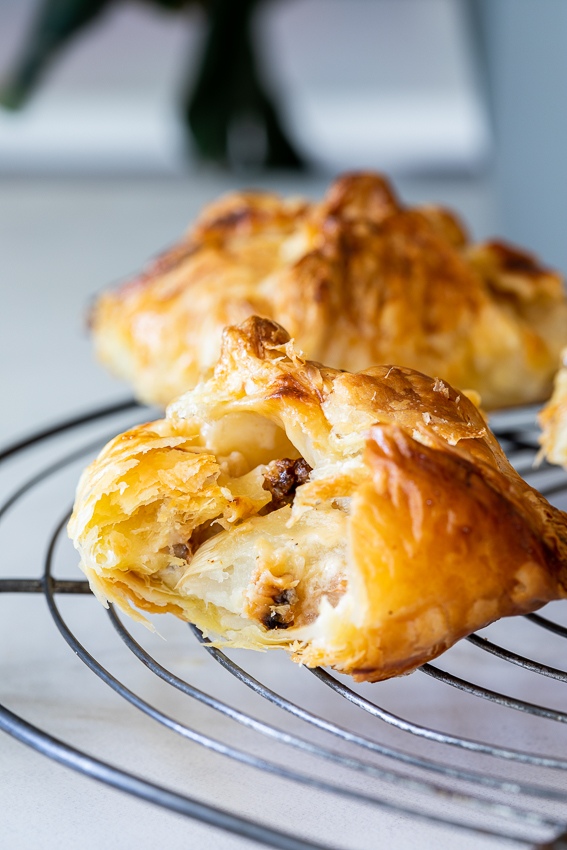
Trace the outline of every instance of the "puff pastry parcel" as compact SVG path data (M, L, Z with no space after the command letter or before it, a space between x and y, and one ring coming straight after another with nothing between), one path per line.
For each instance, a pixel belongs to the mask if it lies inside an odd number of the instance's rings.
M562 365L556 376L552 397L539 415L539 421L542 428L542 433L540 439L543 454L550 463L567 467L567 349L565 349L562 356Z
M69 529L94 592L102 602L112 601L136 619L144 619L140 611L172 613L219 637L229 646L260 648L283 647L306 666L329 665L360 680L374 681L408 671L442 652L458 639L500 617L532 611L566 593L567 515L554 508L514 472L475 405L445 382L400 366L379 366L351 375L305 360L280 325L255 317L225 331L221 358L212 377L171 404L163 420L139 426L111 441L81 479Z
M472 244L454 214L437 207L404 208L385 179L369 172L339 177L320 204L259 193L234 193L207 207L184 239L138 278L102 295L92 311L94 342L100 359L133 385L141 400L164 405L210 374L219 356L222 328L256 314L276 320L287 329L308 358L354 372L382 363L395 363L438 375L455 386L478 390L486 409L547 399L560 350L567 342L567 305L561 276L542 267L533 256L499 242Z

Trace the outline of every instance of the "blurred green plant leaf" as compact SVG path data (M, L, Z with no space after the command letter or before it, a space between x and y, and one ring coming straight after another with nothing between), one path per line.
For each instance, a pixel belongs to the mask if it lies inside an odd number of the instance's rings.
M235 168L287 167L300 168L304 164L284 132L275 105L264 87L256 62L252 30L253 13L262 0L145 0L165 9L178 11L193 5L201 5L207 17L207 33L202 58L195 85L188 90L184 99L184 118L200 156L213 162ZM102 14L116 0L44 0L40 6L21 54L7 81L0 88L0 105L13 110L21 108L26 102L51 62L73 37Z
M44 0L37 13L24 48L9 78L0 90L0 101L6 108L15 109L20 108L25 103L45 69L58 52L73 36L101 14L104 9L110 5L111 0Z

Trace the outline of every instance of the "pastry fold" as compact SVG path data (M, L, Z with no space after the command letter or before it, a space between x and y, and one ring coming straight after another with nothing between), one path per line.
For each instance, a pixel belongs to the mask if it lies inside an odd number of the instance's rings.
M453 385L477 390L486 409L548 399L559 353L567 341L567 303L561 275L542 267L533 256L500 242L472 243L454 214L435 206L404 207L385 178L374 173L353 173L337 178L319 204L262 193L234 193L206 207L184 239L156 261L142 275L100 296L91 313L95 348L101 361L132 384L140 399L163 406L211 374L220 352L222 329L257 313L284 325L308 358L354 372L382 363L395 363L439 376Z
M567 515L553 507L512 469L476 405L444 381L400 366L379 366L352 375L306 360L284 329L268 319L254 317L224 331L222 354L212 377L170 404L165 419L137 427L113 439L82 476L69 529L94 592L103 603L112 602L138 620L144 612L169 612L193 623L225 645L261 649L283 646L298 661L309 666L328 665L359 680L374 681L406 672L438 655L460 638L502 616L525 613L566 595Z

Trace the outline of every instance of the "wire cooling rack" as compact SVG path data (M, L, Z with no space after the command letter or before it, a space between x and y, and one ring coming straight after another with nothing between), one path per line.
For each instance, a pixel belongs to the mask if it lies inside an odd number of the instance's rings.
M454 650L403 681L411 680L412 710L425 683L423 674L436 682L438 706L447 698L445 684L462 692L461 712L478 717L484 736L467 737L451 728L432 728L411 717L402 717L382 705L380 685L358 687L349 680L320 669L299 671L306 681L342 701L341 723L294 701L265 684L245 668L253 653L239 653L246 666L239 666L231 656L209 645L194 626L186 638L199 643L207 665L216 665L250 691L260 707L266 700L282 722L270 723L204 691L165 667L136 641L112 606L107 615L116 637L149 671L173 689L235 723L229 744L178 721L131 690L85 649L61 612L56 596L90 594L86 580L56 578L58 548L64 539L69 510L61 516L46 538L43 567L31 578L0 577L3 605L10 605L11 594L43 594L56 629L93 674L136 709L175 734L225 758L262 772L265 783L283 780L334 798L372 806L379 817L384 811L527 847L567 849L567 746L563 757L561 741L547 753L511 745L495 741L503 722L493 725L490 705L506 711L505 727L518 730L520 744L532 740L518 719L529 715L530 722L567 723L567 712L499 692L446 671L444 661ZM268 846L290 850L330 847L168 788L81 751L0 705L0 728L23 743L67 767L161 807ZM70 419L0 451L0 471L8 474L11 488L0 505L0 523L22 506L33 491L73 464L84 463L112 434L122 429L125 415L131 424L151 415L131 400ZM548 497L567 497L567 474L545 464L533 467L537 450L536 409L526 408L494 415L492 425L515 468ZM482 670L492 655L504 667L512 665L533 680L532 689L540 695L539 678L567 683L567 672L504 647L477 634L467 639L477 653L475 669ZM567 629L550 618L535 614L519 619L526 648L532 648L534 631L545 630L560 656ZM272 742L301 754L301 763L326 764L324 771L305 772L296 768L294 759L273 759ZM238 729L244 727L266 745L259 755L240 745ZM42 450L55 445L59 453L41 467ZM289 731L284 721L291 716L304 732ZM281 652L273 664L292 664ZM350 783L342 779L347 773L365 781ZM483 711L489 711L486 723L482 725ZM388 733L396 734L394 746Z

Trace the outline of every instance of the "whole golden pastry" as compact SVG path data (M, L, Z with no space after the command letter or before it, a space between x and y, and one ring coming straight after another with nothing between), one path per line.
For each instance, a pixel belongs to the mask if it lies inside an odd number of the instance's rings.
M329 665L360 680L374 681L411 670L445 650L458 639L500 617L527 612L566 595L567 515L552 507L513 470L474 403L443 381L400 366L380 366L352 375L306 360L280 325L255 317L225 331L221 358L212 377L171 404L164 419L138 427L114 439L82 476L69 529L94 592L103 603L110 601L140 620L142 611L172 613L233 646L257 648L283 647L306 666Z
M385 362L408 366L445 379L453 385L478 390L486 409L547 399L560 350L567 342L567 305L561 276L540 266L534 257L500 242L470 243L462 226L452 213L437 207L404 208L383 176L371 173L346 174L332 184L321 204L260 193L234 193L207 207L184 239L139 277L100 297L91 316L97 356L120 376L131 382L142 401L164 405L210 374L219 356L222 329L257 313L284 325L307 357L355 372Z

